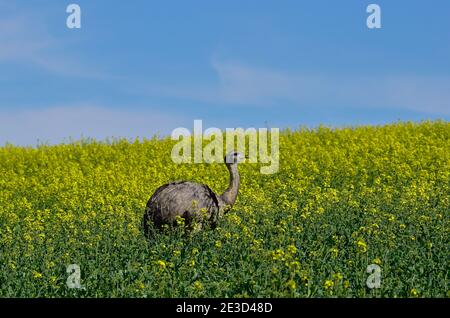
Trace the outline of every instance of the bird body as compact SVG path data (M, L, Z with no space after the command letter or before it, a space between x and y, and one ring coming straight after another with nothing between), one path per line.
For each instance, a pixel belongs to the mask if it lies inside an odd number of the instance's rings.
M176 181L164 185L158 188L147 203L147 212L155 226L159 228L165 224L176 225L177 217L181 217L185 219L186 223L190 223L194 220L201 222L204 217L208 219L214 218L219 211L219 203L216 195L207 185L185 181ZM201 212L206 211L206 215L202 216Z
M162 186L157 189L148 201L143 220L144 226L144 233L148 236L150 224L151 222L156 228L161 229L163 225L176 226L179 218L183 219L188 228L192 229L194 224L202 226L205 222L209 223L212 228L216 227L219 217L225 213L232 207L236 200L240 183L240 177L236 166L241 159L241 154L234 152L225 157L225 161L230 174L230 181L229 186L225 192L221 195L217 195L206 185L188 181L178 181L169 183Z

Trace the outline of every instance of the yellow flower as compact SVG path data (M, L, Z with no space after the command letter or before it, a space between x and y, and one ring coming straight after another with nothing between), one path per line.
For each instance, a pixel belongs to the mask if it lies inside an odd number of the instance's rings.
M359 240L357 243L357 248L359 252L363 253L367 252L367 245L363 240Z
M47 268L49 269L54 267L55 265L55 263L51 261L47 263Z
M204 288L202 283L198 280L194 282L193 287L197 290L203 290L203 288Z
M254 249L259 248L261 246L262 242L262 240L254 239L253 241L253 245Z
M372 261L374 264L381 265L382 262L380 258L376 257L378 258L373 259Z
M284 257L284 251L282 249L278 249L274 251L270 252L272 259L273 260L275 261L280 259L284 260L283 255Z
M289 245L287 248L288 253L292 255L296 253L297 251L297 250L296 246L292 245Z
M335 247L334 247L330 249L330 253L331 253L333 257L337 257L339 252L339 250Z
M326 280L324 283L324 286L326 290L328 290L332 289L334 285L334 281L330 280Z
M291 279L292 280L289 280L286 284L287 287L291 290L295 290L297 286L296 285L295 281Z
M50 282L51 284L55 284L57 281L57 277L55 276L51 276L50 278Z
M159 264L160 269L163 270L166 268L166 262L162 260L158 260L157 263L158 266Z
M288 266L291 270L296 271L298 271L300 268L300 262L298 261L293 261L289 263Z
M306 285L308 285L308 279L309 281L307 273L304 271L302 271L300 275L302 276L300 278L302 283Z
M221 248L222 246L221 242L217 240L215 243L215 247L217 248Z
M185 224L185 219L182 217L178 215L177 215L175 220L177 225L180 226L186 225Z
M419 295L418 291L414 288L410 290L410 296L414 297L418 297Z
M43 277L43 274L39 272L35 271L33 271L33 277L37 279L39 279Z

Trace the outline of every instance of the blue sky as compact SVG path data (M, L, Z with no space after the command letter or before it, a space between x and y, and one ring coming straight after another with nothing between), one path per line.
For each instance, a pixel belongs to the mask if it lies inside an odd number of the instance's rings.
M60 0L18 1L0 0L0 146L6 142L22 145L34 145L37 141L55 143L82 136L103 139L107 137L150 137L156 134L167 135L176 127L192 128L194 119L202 119L204 127L290 127L326 125L339 126L388 123L399 120L450 119L450 2L446 0L422 1L365 1L359 0L337 1L255 1L199 1L154 1ZM66 6L76 2L82 9L81 29L67 29L66 24ZM366 8L371 2L380 5L382 12L382 29L368 30Z

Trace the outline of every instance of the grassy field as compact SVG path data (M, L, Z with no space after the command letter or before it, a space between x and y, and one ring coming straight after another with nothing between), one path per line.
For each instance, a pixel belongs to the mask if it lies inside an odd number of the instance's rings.
M272 175L261 175L258 164L240 164L242 184L236 205L220 222L217 229L203 231L185 238L181 229L169 234L159 234L151 244L147 243L141 231L141 220L146 202L157 187L171 180L187 179L208 184L215 192L222 192L228 184L228 174L224 164L173 164L170 155L174 141L156 139L131 142L124 140L107 142L85 141L62 145L27 148L6 145L0 149L0 297L7 297L335 297L450 297L449 279L450 233L450 123L442 122L400 123L385 126L332 129L322 127L312 130L284 131L280 137L280 171ZM82 289L67 288L68 264L79 264ZM381 267L381 286L373 289L367 287L367 267L372 263Z

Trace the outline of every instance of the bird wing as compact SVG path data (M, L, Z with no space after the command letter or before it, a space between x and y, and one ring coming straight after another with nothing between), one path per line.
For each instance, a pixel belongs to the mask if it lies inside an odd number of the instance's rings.
M184 216L186 218L199 217L198 211L206 210L207 216L212 222L217 221L219 208L219 202L216 195L207 185L186 181L178 181L169 183L158 188L147 203L147 214L152 215L155 221L160 218L165 219L169 218L171 219L176 215Z

